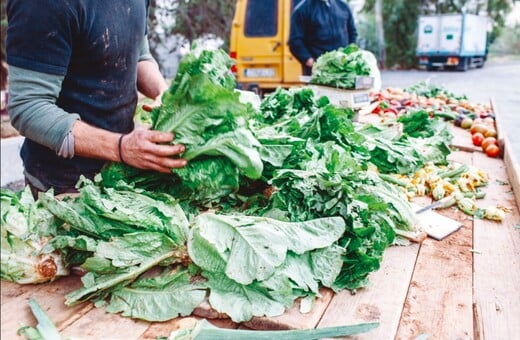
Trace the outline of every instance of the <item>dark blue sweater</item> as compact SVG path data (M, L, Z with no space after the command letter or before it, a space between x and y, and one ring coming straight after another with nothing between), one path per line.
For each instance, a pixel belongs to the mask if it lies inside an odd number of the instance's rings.
M64 77L56 105L67 112L79 114L82 120L91 125L115 132L127 133L133 129L133 116L137 101L137 66L141 46L146 32L148 0L39 0L35 1L7 0L8 27L6 45L8 64L24 69ZM57 156L55 151L32 140L27 135L21 153L26 172L39 179L45 186L54 187L59 192L61 188L73 188L80 174L91 177L102 168L105 161L80 157L68 159Z
M352 13L347 3L341 0L329 0L329 6L322 0L302 0L295 8L291 16L291 21L289 41L289 46L293 55L303 64L310 58L316 59L322 54L356 42L357 36L357 32Z

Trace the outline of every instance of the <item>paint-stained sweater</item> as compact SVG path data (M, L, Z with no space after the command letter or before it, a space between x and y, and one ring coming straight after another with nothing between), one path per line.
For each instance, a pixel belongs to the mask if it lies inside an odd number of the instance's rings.
M10 79L10 100L8 109L13 125L26 137L21 153L26 173L39 180L42 187L69 188L74 186L81 174L91 177L101 169L105 161L81 157L65 158L57 156L58 149L76 119L80 119L89 124L111 131L125 133L133 130L133 116L137 101L137 66L146 32L148 0L113 0L107 1L85 0L43 0L33 1L7 0L8 29L6 41L7 63L14 70L13 75L14 80ZM39 73L42 77L33 77Z

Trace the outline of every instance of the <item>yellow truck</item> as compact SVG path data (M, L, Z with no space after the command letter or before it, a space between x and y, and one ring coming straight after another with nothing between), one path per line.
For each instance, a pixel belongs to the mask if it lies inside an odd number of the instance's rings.
M300 62L291 54L287 42L289 37L290 23L290 16L293 9L301 0L237 0L235 13L231 28L230 43L230 56L237 61L233 69L236 75L238 84L241 89L259 93L268 92L278 87L288 87L301 84L300 77L302 73Z

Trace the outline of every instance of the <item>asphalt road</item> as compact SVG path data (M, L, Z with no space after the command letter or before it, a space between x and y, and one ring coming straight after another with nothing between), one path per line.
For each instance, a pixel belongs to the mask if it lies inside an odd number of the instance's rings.
M385 70L381 71L382 83L382 88L389 87L398 87L403 88L424 81L440 86L457 95L466 95L469 101L477 103L488 103L492 101L495 107L500 134L506 134L506 147L508 151L516 160L520 160L520 57L513 58L494 58L487 61L482 69L471 69L465 72L451 71L428 71L424 70L398 71Z

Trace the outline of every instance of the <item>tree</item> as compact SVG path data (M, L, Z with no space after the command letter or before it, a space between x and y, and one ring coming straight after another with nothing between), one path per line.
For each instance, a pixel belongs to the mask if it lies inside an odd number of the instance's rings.
M148 34L151 53L159 63L164 75L171 76L172 70L166 70L165 64L173 58L179 57L181 48L185 46L189 47L194 41L211 39L224 42L220 47L227 51L229 47L229 36L235 8L236 0L214 0L210 1L192 0L151 0L149 11L149 29Z
M190 43L199 38L206 36L210 36L222 39L224 42L224 48L227 49L229 45L229 36L235 8L236 0L214 0L210 1L196 0L178 0L175 15L175 22L170 33L181 35L187 39Z
M161 36L176 35L190 43L198 39L209 37L220 39L224 42L223 48L226 49L229 45L229 36L235 8L236 0L214 0L210 1L194 0L179 0L175 1L161 0L152 0L150 3L149 24L153 31L150 36L152 40L159 42Z
M382 44L385 49L383 54L378 51L373 51L377 56L384 55L385 59L383 65L384 66L407 68L415 64L415 34L417 27L417 20L419 15L421 4L421 0L377 0L382 2L382 25L384 28L384 38ZM365 13L375 13L376 5L376 0L367 0L362 10ZM378 48L381 44L379 41Z

